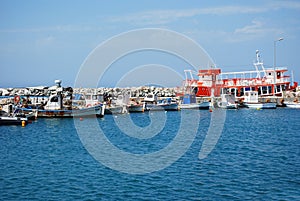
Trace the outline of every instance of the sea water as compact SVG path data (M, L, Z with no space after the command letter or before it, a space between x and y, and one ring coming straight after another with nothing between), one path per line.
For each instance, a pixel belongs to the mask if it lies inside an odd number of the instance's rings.
M284 108L279 108L274 110L226 110L225 122L220 128L213 147L206 157L199 159L199 153L207 137L209 130L216 126L212 117L217 111L199 111L199 117L185 119L181 117L190 111L160 112L153 112L119 115L107 115L101 119L86 118L80 119L38 119L25 127L17 126L0 126L0 200L152 200L300 200L300 110ZM158 153L173 142L178 134L178 130L186 125L182 130L189 130L188 126L197 125L195 135L189 135L189 140L184 143L190 143L179 158L174 158L173 162L160 169L137 173L129 168L116 170L97 158L88 147L82 136L78 133L80 125L91 136L97 136L100 128L106 138L116 149L141 157L150 153ZM148 133L155 132L153 136L148 136L144 133L134 136L126 134L132 129L134 125L144 131L148 128ZM127 165L134 162L125 157L118 163ZM117 120L130 120L131 123L119 125ZM98 149L105 151L107 146L97 144ZM146 165L152 165L145 162L141 166L141 170L147 170ZM167 161L172 155L162 156L163 160ZM96 123L99 127L93 130L92 125ZM108 158L114 157L113 150ZM173 150L182 150L182 147L177 147Z

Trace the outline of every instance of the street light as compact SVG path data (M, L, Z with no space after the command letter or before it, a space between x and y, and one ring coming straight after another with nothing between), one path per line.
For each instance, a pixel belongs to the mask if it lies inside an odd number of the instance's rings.
M274 41L274 69L275 71L276 63L276 42L284 40L282 39L284 38L280 38Z
M273 90L274 96L275 94L276 80L276 42L284 40L282 39L284 38L280 38L274 41L274 65L273 63L274 67L273 65L274 71L274 85Z

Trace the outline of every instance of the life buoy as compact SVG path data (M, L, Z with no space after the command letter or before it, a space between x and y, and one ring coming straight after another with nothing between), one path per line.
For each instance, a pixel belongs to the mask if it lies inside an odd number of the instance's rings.
M91 104L87 104L86 107L91 107L92 105Z
M21 102L20 101L20 96L15 96L14 98L14 102L17 103Z

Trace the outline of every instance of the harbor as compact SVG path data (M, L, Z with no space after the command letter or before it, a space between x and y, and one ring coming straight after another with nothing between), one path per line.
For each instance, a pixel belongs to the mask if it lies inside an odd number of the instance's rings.
M0 108L2 112L1 119L1 125L14 124L25 126L28 118L38 118L42 117L55 118L73 117L81 118L87 116L91 116L104 117L105 114L120 114L137 112L156 111L176 111L190 109L200 109L212 111L216 108L227 109L252 108L257 109L275 109L278 107L300 108L300 88L297 82L290 82L290 76L285 74L289 70L285 67L265 68L260 56L258 49L256 52L256 61L254 65L255 70L236 72L228 72L222 73L221 68L200 69L198 73L191 70L185 70L185 79L180 86L171 88L152 86L147 86L120 88L75 88L62 86L62 80L55 80L55 86L43 86L19 88L5 88L0 89ZM23 115L21 121L19 115ZM11 117L11 121L7 120Z
M243 201L296 201L300 200L300 59L299 55L300 19L300 0L220 1L157 1L96 1L16 1L2 0L0 26L0 201L58 201L62 200L79 201Z
M87 88L73 89L70 87L64 88L60 86L61 80L56 80L57 85L49 87L39 88L2 89L2 95L0 98L1 121L1 125L5 125L9 124L5 118L10 117L15 120L10 124L26 126L28 119L33 120L39 118L59 118L70 117L79 118L91 116L104 117L104 115L116 115L129 113L153 111L177 111L189 109L198 109L207 110L211 112L215 109L242 109L246 108L263 109L275 109L279 107L299 108L300 91L299 86L292 91L285 91L279 96L258 96L258 94L253 92L246 92L244 96L236 97L232 94L225 94L218 96L198 96L190 93L182 94L182 89L178 87L174 88L149 87L117 88ZM17 118L17 114L24 119ZM273 106L265 106L268 104Z

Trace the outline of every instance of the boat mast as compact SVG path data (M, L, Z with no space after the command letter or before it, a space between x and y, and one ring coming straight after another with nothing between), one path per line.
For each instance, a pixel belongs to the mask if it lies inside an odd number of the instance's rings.
M291 73L292 83L294 87L294 75L293 70L291 70Z
M266 77L266 74L265 69L263 65L263 62L260 61L260 57L259 50L256 50L256 63L254 63L254 65L256 69L257 73L257 77L255 77L260 79L261 77L260 72L258 68L258 66L261 66L262 70L264 74L264 77Z
M193 73L196 74L196 73L191 70L184 70L185 75L185 79L183 91L184 94L192 94L194 89L197 86L194 86L195 78L194 80Z

